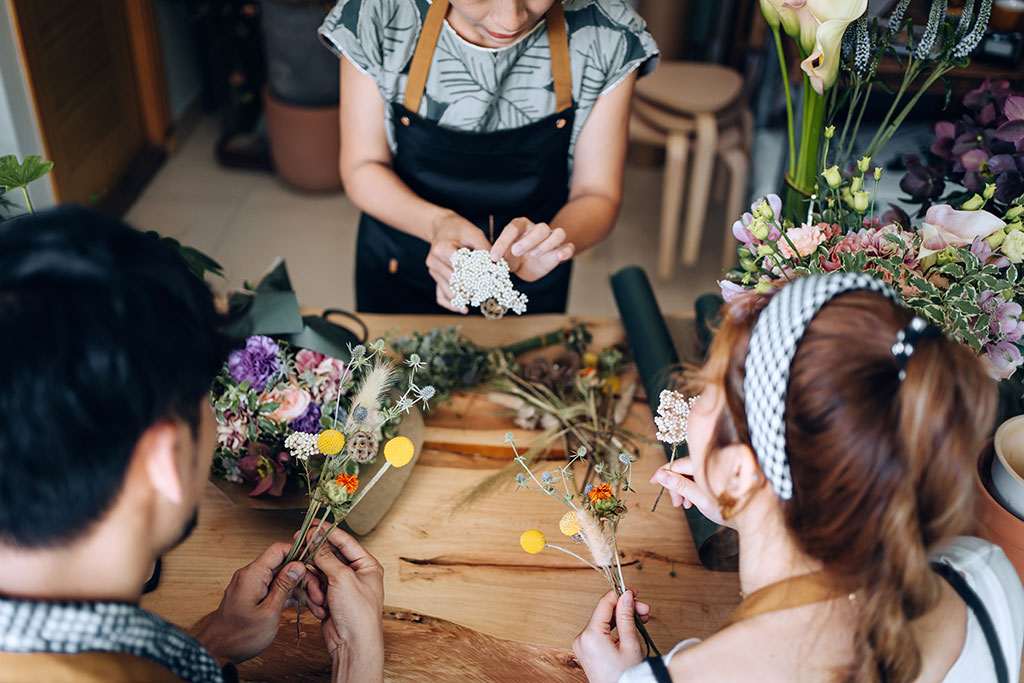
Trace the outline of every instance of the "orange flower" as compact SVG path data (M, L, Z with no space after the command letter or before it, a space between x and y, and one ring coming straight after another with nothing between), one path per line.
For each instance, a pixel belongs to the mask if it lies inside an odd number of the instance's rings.
M350 495L354 493L358 487L359 481L357 475L351 475L346 473L342 473L337 476L335 482L337 486L345 487Z
M589 497L592 502L599 500L608 499L613 495L610 483L602 483L592 487L588 493Z

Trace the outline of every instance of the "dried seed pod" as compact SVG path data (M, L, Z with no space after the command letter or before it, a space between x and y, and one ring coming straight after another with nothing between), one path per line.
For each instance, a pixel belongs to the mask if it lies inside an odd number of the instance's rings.
M495 320L500 319L504 316L508 309L504 306L498 303L499 302L493 297L486 300L481 304L480 309L485 318L489 320Z
M373 459L376 455L378 450L378 440L370 433L363 431L359 431L352 435L347 447L348 453L352 459L359 463L366 463Z

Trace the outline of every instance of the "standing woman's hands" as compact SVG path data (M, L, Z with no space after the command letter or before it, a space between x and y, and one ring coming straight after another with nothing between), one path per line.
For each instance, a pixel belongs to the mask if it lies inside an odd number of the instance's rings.
M437 283L437 304L456 313L468 313L466 308L454 308L451 303L453 295L449 282L452 274L451 257L460 248L465 247L475 250L491 251L491 246L483 231L466 219L452 211L446 211L434 222L430 249L426 262L430 274Z
M502 258L506 259L512 272L524 280L530 282L535 281L548 274L561 263L572 258L575 252L575 245L567 241L566 232L561 228L551 228L547 223L534 223L523 217L512 220L504 229L490 250L491 259L495 262Z

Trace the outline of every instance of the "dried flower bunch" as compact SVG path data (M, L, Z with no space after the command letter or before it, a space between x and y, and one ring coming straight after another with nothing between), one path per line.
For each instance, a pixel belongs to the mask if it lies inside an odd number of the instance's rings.
M487 319L497 319L503 317L508 310L520 315L526 311L527 296L515 290L510 278L510 269L508 263L503 259L493 263L488 252L484 250L471 250L467 248L460 248L451 257L453 272L449 280L453 293L452 304L456 307L470 306L479 307Z
M522 455L517 450L513 433L508 433L505 440L515 452L515 461L525 470L516 475L517 488L526 489L554 498L569 509L558 521L559 531L575 543L586 547L590 560L568 548L548 542L542 531L535 529L527 530L520 536L520 546L529 554L538 554L546 548L557 550L586 564L607 580L618 596L627 589L622 570L616 536L619 523L627 512L626 501L629 493L634 492L630 485L632 465L637 458L625 452L619 454L620 469L612 470L602 465L594 466L600 477L600 482L586 485L581 493L575 493L569 484L575 479L573 470L576 463L586 460L586 449L582 447L561 467L554 472L544 471L538 479ZM643 623L637 617L636 624L647 646L649 654L658 652Z
M391 437L383 446L385 462L367 484L361 484L358 467L376 460L379 443L386 438L385 427L418 404L426 407L435 394L433 386L415 384L415 373L425 365L415 353L405 361L408 371L407 389L395 401L389 398L399 375L391 357L385 353L385 342L381 338L368 347L361 345L350 348L351 359L341 379L341 386L355 388L347 411L343 412L339 401L333 405L333 413L325 414L322 419L329 422L329 428L316 432L290 435L285 444L294 460L300 463L310 502L301 528L286 561L305 561L314 554L329 532L312 536L306 533L315 519L330 517L332 530L355 508L391 467L404 467L414 457L414 444L404 436Z
M577 334L566 338L567 348L553 361L541 357L522 367L501 356L491 385L496 391L488 395L492 401L515 411L514 422L518 428L543 431L523 456L529 465L560 439L565 441L567 453L582 448L587 466L585 474L573 484L579 493L603 471L614 474L623 467L618 456L624 451L636 455L639 451L637 443L645 438L626 429L623 425L638 388L638 381L627 349L612 346L596 353L578 351L586 346L587 334ZM459 504L464 505L472 502L507 480L516 465L512 463L471 491Z

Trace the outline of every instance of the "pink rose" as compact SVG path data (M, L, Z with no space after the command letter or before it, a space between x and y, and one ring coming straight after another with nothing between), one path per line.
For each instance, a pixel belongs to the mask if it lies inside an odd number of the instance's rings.
M306 349L301 349L295 356L296 373L301 374L310 371L314 371L321 363L325 358L324 354Z
M284 423L290 422L302 416L306 411L311 401L311 396L307 391L294 385L283 385L266 394L260 403L275 402L280 404L278 408L268 414L267 418Z
M787 230L784 237L778 241L779 251L787 258L793 259L799 256L807 256L814 253L819 245L825 241L826 235L822 228L823 224L813 226L805 225ZM794 253L790 243L798 250Z

